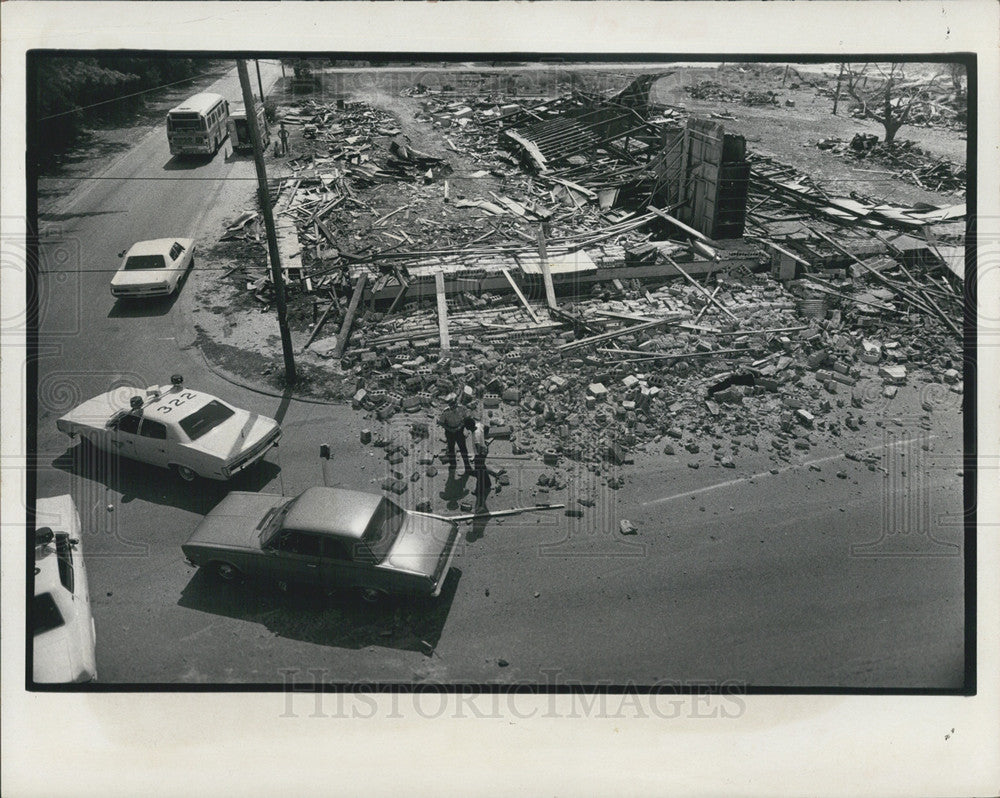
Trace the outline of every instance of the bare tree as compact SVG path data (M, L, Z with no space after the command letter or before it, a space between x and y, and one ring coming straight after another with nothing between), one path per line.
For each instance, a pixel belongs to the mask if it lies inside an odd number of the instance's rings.
M931 105L931 96L944 74L940 72L931 77L908 80L905 74L905 64L897 63L885 65L867 63L860 66L845 64L844 76L846 81L846 90L856 103L856 107L861 117L875 120L882 124L885 130L884 143L892 143L898 130L906 124L912 112L923 105Z

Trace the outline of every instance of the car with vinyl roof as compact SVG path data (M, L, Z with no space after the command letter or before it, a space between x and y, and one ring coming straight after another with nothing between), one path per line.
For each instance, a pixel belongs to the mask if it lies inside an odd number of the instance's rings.
M438 596L461 540L457 524L442 517L406 510L385 496L346 489L316 486L291 499L278 495L233 491L203 519L181 549L190 564L211 570L228 582L247 577L277 581L286 586L291 582L327 589L355 589L369 602L390 594Z

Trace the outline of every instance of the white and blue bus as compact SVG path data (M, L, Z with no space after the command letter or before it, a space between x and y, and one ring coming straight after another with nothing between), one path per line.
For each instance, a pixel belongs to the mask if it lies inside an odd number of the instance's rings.
M201 154L214 154L229 134L227 123L229 116L229 105L227 100L220 95L212 93L200 93L193 96L180 105L170 110L167 115L167 133L171 154L176 155Z

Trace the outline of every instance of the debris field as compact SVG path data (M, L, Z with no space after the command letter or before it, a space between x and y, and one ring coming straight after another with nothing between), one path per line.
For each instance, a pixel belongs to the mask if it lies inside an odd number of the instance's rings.
M614 96L575 89L555 98L463 93L416 85L381 103L307 98L279 112L292 134L291 154L271 163L273 206L299 356L331 377L316 395L347 400L374 422L407 423L415 442L436 434L435 417L454 395L515 455L528 454L551 466L577 462L616 486L618 469L644 452L686 458L695 468L706 454L721 468L737 468L742 453L766 449L777 465L874 423L902 385L938 384L944 393L962 393L964 205L903 207L866 195L837 196L791 167L746 151L744 140L719 124L649 100L655 74L639 76ZM242 258L226 279L245 312L273 313L262 221L252 208L232 223L222 237ZM915 148L899 144L885 153L834 141L833 152L890 163L930 190L961 193L966 175L941 162L925 170ZM368 433L396 469L409 443ZM419 477L397 472L382 487L398 494ZM724 88L700 83L690 91L728 101ZM773 93L738 101L778 103ZM921 425L928 425L934 406L924 401ZM878 456L864 455L874 471Z

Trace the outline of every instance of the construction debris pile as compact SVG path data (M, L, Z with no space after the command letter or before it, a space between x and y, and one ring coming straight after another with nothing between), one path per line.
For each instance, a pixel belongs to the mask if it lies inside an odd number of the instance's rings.
M869 196L834 196L791 167L746 152L743 137L724 134L719 124L649 103L650 74L609 99L576 91L554 99L446 95L420 87L416 120L430 132L426 138L391 114L361 103L305 102L283 116L287 125L301 128L288 163L293 173L275 183L273 195L279 247L291 297L308 297L314 311L303 351L337 375L338 394L382 422L401 415L422 435L451 396L457 396L518 454L531 452L548 464L579 463L617 486L615 468L647 453L686 456L690 466L736 467L742 452L764 450L778 463L868 423L875 402L882 410L903 384L926 380L960 394L962 294L952 252L915 233L964 217L965 207L895 207ZM240 266L236 278L265 309L273 302L264 266L255 274ZM223 239L261 242L258 214L249 211L232 224ZM695 214L687 223L671 213L677 206ZM718 208L739 214L722 220Z
M886 168L897 178L907 181L927 191L964 196L967 179L966 167L942 157L936 157L910 140L896 140L888 144L878 141L875 136L859 134L850 143L834 138L823 139L816 143L819 148L856 161L873 163Z
M888 204L881 200L852 192L847 196L832 195L820 187L807 175L791 167L766 157L753 154L751 158L750 202L747 212L747 224L769 235L775 235L790 223L793 230L801 228L801 221L817 218L836 225L861 226L874 229L916 230L931 224L963 219L966 209L965 203L941 207L928 205L909 207Z
M779 105L779 97L774 91L745 90L725 85L711 80L705 80L692 85L685 86L684 89L693 99L739 103L746 106Z

